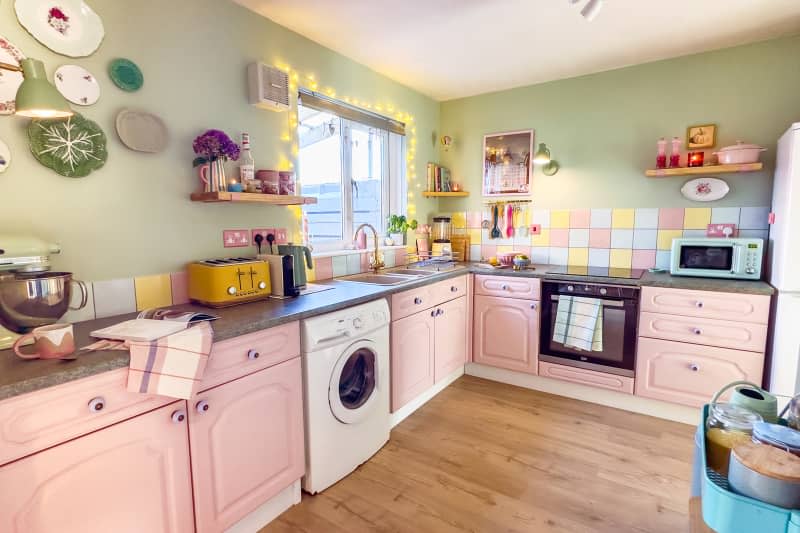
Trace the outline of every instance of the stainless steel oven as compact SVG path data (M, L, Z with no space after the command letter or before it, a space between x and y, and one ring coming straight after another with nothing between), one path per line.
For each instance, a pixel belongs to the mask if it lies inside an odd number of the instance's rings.
M639 288L621 285L545 280L542 284L542 296L540 353L539 360L547 362L577 367L630 377L634 377L638 320ZM553 340L553 336L559 299L563 295L596 298L602 302L603 324L603 351L584 351Z

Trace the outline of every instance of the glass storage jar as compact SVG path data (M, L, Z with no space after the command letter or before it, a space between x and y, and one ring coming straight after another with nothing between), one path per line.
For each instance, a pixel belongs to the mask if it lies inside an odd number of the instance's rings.
M706 423L707 457L707 463L712 469L721 474L727 476L731 450L737 445L752 440L753 427L755 423L763 421L761 415L742 407L727 403L711 403L709 407L709 413Z

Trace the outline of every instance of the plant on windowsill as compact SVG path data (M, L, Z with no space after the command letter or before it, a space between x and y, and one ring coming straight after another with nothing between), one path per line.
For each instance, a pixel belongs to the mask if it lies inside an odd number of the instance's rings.
M406 245L406 232L410 229L415 230L418 226L418 221L413 219L408 221L405 215L390 215L387 219L387 233L394 245Z

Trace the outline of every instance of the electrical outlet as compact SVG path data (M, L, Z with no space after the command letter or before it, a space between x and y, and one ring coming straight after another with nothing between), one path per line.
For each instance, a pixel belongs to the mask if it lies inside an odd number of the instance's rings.
M275 232L276 244L288 244L288 233L286 228L275 228Z
M530 225L529 230L531 235L540 235L541 233L541 225L539 224L534 224Z
M257 229L251 229L251 244L255 246L256 244L255 237L260 234L263 238L262 247L266 245L268 246L267 241L267 235L271 233L274 235L275 233L275 228L261 228Z
M731 223L726 223L724 224L708 224L707 229L707 237L732 237L737 236L736 225Z
M240 247L248 247L250 242L248 230L223 230L223 243L225 248Z

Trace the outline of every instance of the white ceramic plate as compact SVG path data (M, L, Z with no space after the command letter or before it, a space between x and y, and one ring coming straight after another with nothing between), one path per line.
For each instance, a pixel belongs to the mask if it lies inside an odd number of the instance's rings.
M15 100L17 91L23 80L23 73L0 70L0 115L6 115L13 114L15 110ZM18 48L1 35L0 37L0 62L16 65L25 57Z
M0 173L3 173L10 166L11 160L11 154L10 150L6 144L0 139Z
M718 200L723 198L729 193L730 189L726 182L717 178L696 178L685 183L681 190L684 197L691 200L701 202L709 202Z
M54 81L55 85L59 91L66 99L75 104L85 106L92 105L98 101L100 96L100 87L96 77L82 67L75 65L63 65L57 69L54 75Z
M150 153L158 153L164 150L169 140L169 132L164 122L157 116L146 112L124 109L116 117L116 130L121 141L131 150Z
M71 57L85 57L95 52L104 38L104 28L101 19L86 3L80 0L15 0L15 11L20 24L41 43L56 53Z

